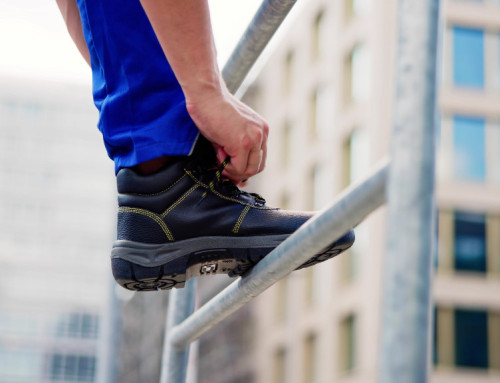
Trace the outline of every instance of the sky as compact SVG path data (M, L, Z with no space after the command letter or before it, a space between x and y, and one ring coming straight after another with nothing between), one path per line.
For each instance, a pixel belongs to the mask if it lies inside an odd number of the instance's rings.
M55 0L0 0L0 76L12 76L28 78L39 78L74 83L90 83L90 70L79 54L71 39L66 31L62 17L59 12ZM215 39L218 51L219 65L223 66L260 4L260 0L209 0Z

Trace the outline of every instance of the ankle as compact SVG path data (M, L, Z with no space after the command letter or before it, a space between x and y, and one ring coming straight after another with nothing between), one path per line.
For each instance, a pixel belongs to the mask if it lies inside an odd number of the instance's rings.
M164 157L160 157L147 161L143 162L133 167L134 170L139 173L143 175L148 175L156 172L166 165L170 160L172 158L169 156L162 156Z

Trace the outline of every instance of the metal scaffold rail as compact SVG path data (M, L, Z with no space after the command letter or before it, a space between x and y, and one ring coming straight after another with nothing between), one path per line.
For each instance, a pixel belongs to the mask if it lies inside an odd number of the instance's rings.
M290 273L319 251L361 222L373 211L387 201L389 218L388 241L388 254L385 267L386 273L379 381L385 383L425 383L428 379L429 362L431 246L433 209L435 98L436 60L439 0L399 0L399 34L396 103L391 162L384 161L366 179L343 192L334 203L311 219L255 266L248 275L235 281L194 313L195 280L188 281L184 289L173 290L170 295L160 383L184 383L186 378L189 344L276 282ZM265 0L223 70L223 76L230 90L234 93L296 1Z
M389 166L385 160L374 173L364 181L351 188L347 189L331 206L311 219L288 238L256 265L247 276L237 280L233 283L180 324L171 329L169 339L173 346L180 349L186 346L239 308L300 266L313 256L329 245L335 239L339 238L363 220L369 214L385 202L385 188Z
M253 65L256 61L278 28L284 20L296 2L296 0L264 0L227 62L223 69L222 74L228 88L232 93L236 92Z
M432 239L434 210L434 191L436 103L436 77L438 36L439 0L399 0L395 108L395 113L391 149L392 160L388 186L388 217L387 250L384 282L380 373L380 382L391 382L419 383L428 381L430 365L429 349L430 339L430 299Z

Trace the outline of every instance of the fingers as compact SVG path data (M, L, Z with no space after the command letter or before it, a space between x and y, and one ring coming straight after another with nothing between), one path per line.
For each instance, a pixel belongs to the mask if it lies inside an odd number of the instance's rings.
M263 158L263 150L259 148L260 149L249 152L249 154L247 162L247 166L245 172L246 175L250 176L250 174L253 175L257 174L260 170Z
M231 158L230 162L227 166L223 173L223 175L229 178L236 184L240 184L247 181L251 177L263 170L263 162L265 159L265 154L264 150L260 149L258 150L250 151L246 160L241 156L238 158ZM244 171L238 171L238 166L244 169Z
M219 164L223 162L228 155L232 159L226 167L222 174L238 184L263 170L265 166L267 155L267 141L269 130L267 122L257 113L223 89L221 89L221 93L207 97L203 97L196 102L189 104L188 112L202 133L214 146Z
M240 183L243 179L247 179L258 173L262 159L262 150L251 150L246 156L244 153L236 157L231 157L231 161L226 168L228 177L237 183Z
M264 169L267 155L267 129L260 127L258 129L251 139L248 138L243 140L243 150L241 150L231 157L231 161L226 168L224 175L231 179L236 184L241 184L245 180L260 172Z
M265 138L262 144L262 158L261 162L258 173L259 172L263 171L266 165L267 155L267 141L268 135L266 134Z
M218 164L222 164L228 156L228 155L222 147L218 145L214 145L216 151L216 155Z

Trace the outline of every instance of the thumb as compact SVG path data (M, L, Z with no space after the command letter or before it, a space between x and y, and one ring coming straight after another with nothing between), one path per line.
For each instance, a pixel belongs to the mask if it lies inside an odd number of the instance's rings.
M221 164L228 156L228 154L224 151L223 147L219 146L217 146L216 149L216 155L218 163Z

